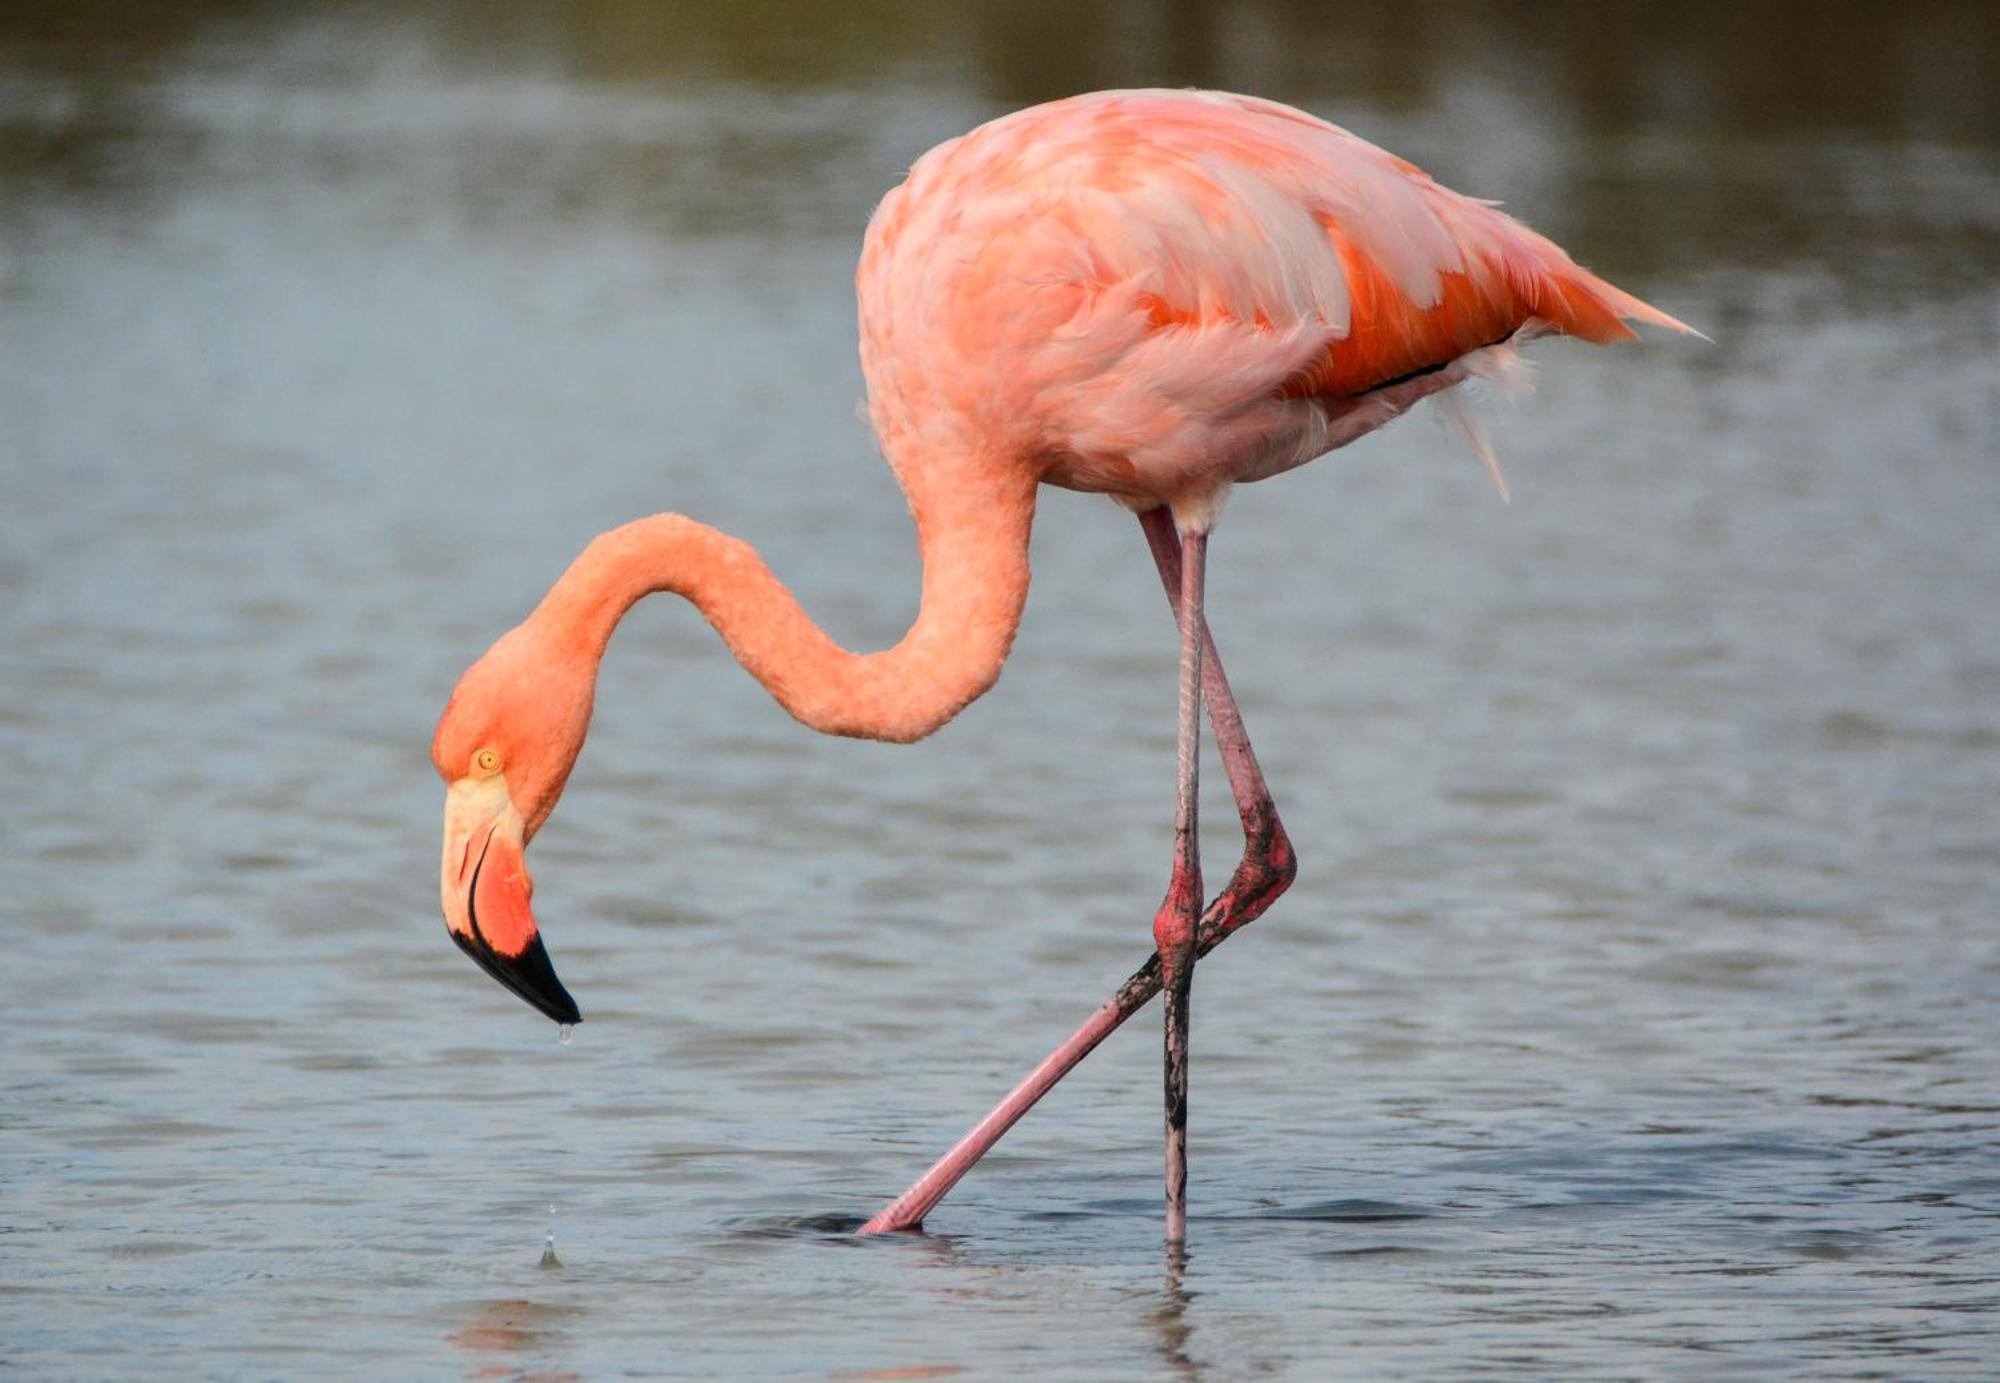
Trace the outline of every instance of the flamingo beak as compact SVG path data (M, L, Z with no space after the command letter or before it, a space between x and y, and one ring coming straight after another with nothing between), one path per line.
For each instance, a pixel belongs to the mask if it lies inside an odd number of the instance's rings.
M532 882L524 860L523 824L499 774L483 780L463 779L448 789L440 886L445 922L454 941L489 975L551 1019L562 1024L578 1024L582 1014L554 972L530 909Z

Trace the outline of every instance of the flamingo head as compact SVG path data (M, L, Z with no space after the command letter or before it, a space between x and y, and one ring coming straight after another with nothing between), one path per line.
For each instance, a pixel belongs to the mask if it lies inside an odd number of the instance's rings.
M433 741L432 760L447 788L440 883L445 924L453 940L493 978L559 1024L581 1022L579 1009L554 972L531 910L532 880L525 863L525 846L556 805L587 732L594 689L594 662L570 658L529 624L510 632L463 675L442 716Z

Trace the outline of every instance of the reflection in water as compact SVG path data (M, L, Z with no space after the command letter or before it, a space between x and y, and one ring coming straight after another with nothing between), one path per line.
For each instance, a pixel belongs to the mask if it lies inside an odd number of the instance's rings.
M1194 1361L1189 1351L1194 1327L1187 1317L1191 1297L1185 1282L1191 1252L1185 1241L1169 1240L1166 1244L1166 1277L1155 1318L1158 1336L1158 1352L1168 1375L1197 1380L1204 1372Z
M584 1313L576 1307L557 1306L520 1299L489 1301L478 1305L468 1319L445 1338L453 1348L477 1355L510 1355L534 1354L545 1358L564 1349L569 1340L565 1322L572 1323ZM472 1379L507 1379L517 1383L572 1383L583 1375L566 1368L522 1367L518 1362L492 1362L461 1375Z
M415 3L340 7L79 0L0 13L0 874L8 879L2 1339L27 1373L192 1375L983 1375L1976 1374L1989 1369L2000 1099L1990 1058L2000 769L2000 332L2000 11L1988 3L1199 3ZM1156 888L1171 635L1135 534L1099 507L1051 495L1041 515L1031 613L1002 685L941 739L909 754L801 735L681 611L649 603L611 651L591 745L536 871L565 972L592 995L593 1042L564 1047L446 946L435 919L435 797L423 746L450 681L597 530L669 506L750 536L845 642L876 647L906 629L916 586L907 516L859 427L850 274L868 210L924 147L1008 106L1096 85L1192 82L1258 90L1332 116L1526 215L1615 279L1710 330L1712 350L1543 351L1542 393L1501 417L1514 509L1420 425L1236 498L1213 599L1304 868L1286 904L1206 969L1194 1265L1161 1263L1151 1046L1107 1042L914 1237L863 1242L852 1231L1124 973ZM561 1203L564 1269L539 1273L520 1233Z

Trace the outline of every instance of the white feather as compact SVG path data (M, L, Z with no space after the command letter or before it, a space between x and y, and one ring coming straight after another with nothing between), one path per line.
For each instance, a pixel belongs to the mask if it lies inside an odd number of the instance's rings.
M1496 454L1481 422L1471 411L1456 390L1448 390L1434 396L1440 413L1457 426L1482 461L1504 504L1511 504L1510 493Z
M1517 345L1526 332L1513 338L1473 352L1462 359L1470 374L1491 384L1503 394L1513 397L1534 389L1532 366L1522 355ZM1504 504L1511 504L1511 496L1495 449L1481 419L1455 387L1436 395L1436 402L1442 415L1457 427L1480 459Z

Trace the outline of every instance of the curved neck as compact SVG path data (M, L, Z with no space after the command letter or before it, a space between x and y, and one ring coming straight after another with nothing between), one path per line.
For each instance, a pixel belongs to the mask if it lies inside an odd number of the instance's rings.
M936 730L995 683L1016 632L1029 585L1029 540L1036 489L1031 477L1019 484L930 485L922 503L912 494L923 568L920 612L904 639L886 651L860 655L842 648L812 620L749 544L678 514L662 514L630 522L591 541L526 622L597 665L619 620L641 598L656 591L680 594L697 606L743 666L798 720L823 733L904 742L920 739Z

